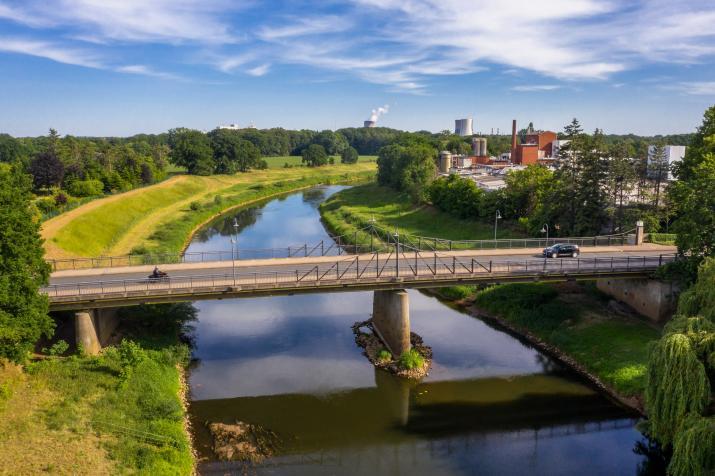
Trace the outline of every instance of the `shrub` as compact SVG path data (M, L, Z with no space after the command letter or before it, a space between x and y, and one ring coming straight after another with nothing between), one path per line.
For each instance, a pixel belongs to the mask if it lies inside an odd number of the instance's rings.
M392 360L392 355L389 351L385 349L381 349L378 353L377 356L377 360L380 361L387 361Z
M191 202L190 206L190 210L193 211L199 211L201 208L201 204L197 201L193 201L195 202Z
M63 192L59 192L54 198L55 204L59 207L60 207L66 204L68 200L68 197Z
M418 368L424 366L424 358L415 349L411 349L408 351L404 352L400 355L399 362L402 367L409 370L410 369Z
M43 352L48 354L52 356L60 356L64 354L69 348L69 344L64 340L60 339L48 349L46 348L43 349Z
M76 197L86 197L103 195L104 185L102 181L98 180L77 180L68 184L67 191L72 195Z
M58 211L58 208L53 197L41 197L34 201L35 205L40 212L47 215Z
M215 205L219 205L223 203L223 197L219 195L215 195L213 201Z

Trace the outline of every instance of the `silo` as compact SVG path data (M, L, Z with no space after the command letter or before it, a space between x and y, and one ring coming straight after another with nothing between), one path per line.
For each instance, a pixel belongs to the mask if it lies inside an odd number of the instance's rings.
M472 141L472 147L473 155L478 156L480 155L480 140L477 138L473 138Z
M481 138L480 141L480 156L488 156L487 142L487 138Z
M439 169L440 173L444 173L444 174L448 173L452 165L452 154L448 151L443 151L440 153L439 164Z

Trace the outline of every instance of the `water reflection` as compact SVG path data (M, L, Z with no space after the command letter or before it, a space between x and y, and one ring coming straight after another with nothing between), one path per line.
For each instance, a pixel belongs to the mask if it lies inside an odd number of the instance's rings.
M278 433L286 443L282 453L250 471L260 474L632 474L650 460L632 450L642 437L634 428L633 416L604 398L550 358L481 321L442 304L438 299L410 290L411 325L434 349L432 373L420 384L406 382L371 367L356 346L350 325L369 317L373 306L371 292L305 295L199 302L195 353L200 361L189 377L192 391L191 412L199 451L206 460L199 470L206 475L246 471L242 465L213 462L205 422L240 420L261 425ZM319 222L318 204L341 187L321 187L274 200L251 212L254 218L241 223L240 246L282 246L299 241L312 242L329 239ZM190 249L230 249L226 228L233 220L229 216L192 243Z

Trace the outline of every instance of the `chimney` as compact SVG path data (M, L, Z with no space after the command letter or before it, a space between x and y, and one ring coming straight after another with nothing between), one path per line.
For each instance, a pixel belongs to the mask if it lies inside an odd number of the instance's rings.
M511 147L512 151L512 155L514 155L517 144L516 142L516 138L517 126L516 121L514 118L512 125L512 143Z

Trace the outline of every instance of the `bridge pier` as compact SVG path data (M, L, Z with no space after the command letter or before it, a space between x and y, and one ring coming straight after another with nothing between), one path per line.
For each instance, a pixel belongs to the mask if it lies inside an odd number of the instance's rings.
M409 303L409 296L406 290L392 290L382 291L378 290L374 291L372 320L373 328L392 354L396 357L411 349L410 336Z
M101 350L103 346L107 344L113 332L116 328L118 324L118 318L116 313L116 309L96 309L92 310L83 310L75 312L75 334L76 344L82 347L85 353L89 355L97 355Z

